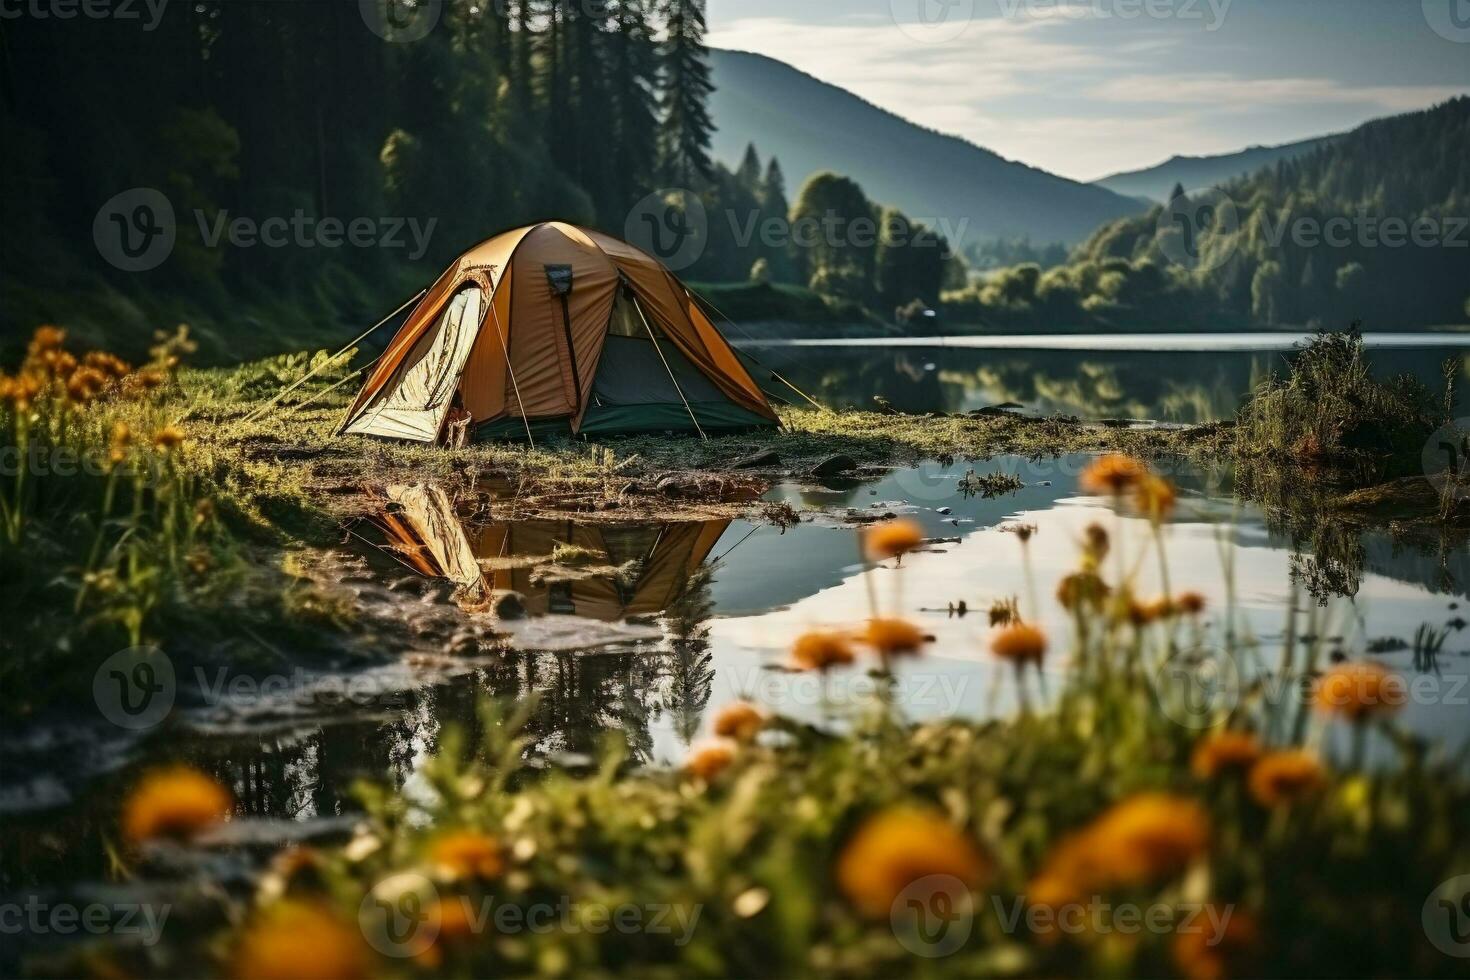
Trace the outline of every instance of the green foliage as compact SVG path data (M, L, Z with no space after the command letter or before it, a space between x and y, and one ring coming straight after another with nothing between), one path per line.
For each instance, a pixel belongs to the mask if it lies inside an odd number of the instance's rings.
M1343 333L1320 333L1294 357L1287 378L1267 377L1257 386L1239 412L1237 420L1238 453L1243 456L1296 464L1362 467L1376 478L1420 472L1422 450L1431 433L1446 421L1447 396L1437 396L1412 376L1381 380L1372 376L1357 325Z

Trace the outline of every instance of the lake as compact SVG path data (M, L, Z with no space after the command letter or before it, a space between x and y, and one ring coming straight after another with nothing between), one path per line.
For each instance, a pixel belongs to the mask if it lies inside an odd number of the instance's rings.
M964 412L1008 402L1040 414L1064 414L1086 419L1130 418L1179 423L1199 423L1232 418L1251 386L1271 373L1284 374L1295 347L1312 335L1282 333L1059 335L1022 335L774 340L743 339L738 329L732 335L738 349L770 370L753 370L772 393L800 405L805 400L768 375L772 370L827 407L873 409L876 395L903 412ZM1459 360L1461 381L1470 380L1470 333L1365 334L1371 364L1382 375L1412 374L1437 391L1442 385L1442 365L1448 357Z
M344 833L356 806L352 787L359 778L388 778L412 801L426 792L424 765L450 725L476 730L479 697L539 698L527 729L539 765L585 765L607 733L625 734L635 759L653 765L676 764L719 706L742 696L811 722L833 724L874 696L874 679L861 667L835 671L826 679L784 671L791 640L807 628L856 624L869 615L869 587L885 611L910 617L936 638L932 653L901 665L896 702L911 719L1006 714L1016 709L1007 673L995 669L985 648L990 603L1014 595L1031 604L1013 524L1029 524L1038 617L1055 639L1046 688L1054 694L1065 680L1067 619L1052 593L1059 577L1075 567L1083 528L1100 521L1140 564L1144 595L1158 586L1145 524L1076 488L1086 455L1037 460L1009 457L907 467L836 489L772 488L768 499L802 508L808 519L787 529L742 520L653 523L488 520L476 511L438 513L428 530L409 530L399 506L364 513L337 554L341 582L379 615L425 624L420 641L374 651L375 660L239 691L225 684L217 697L180 705L156 728L130 734L91 717L5 734L0 796L10 838L0 862L3 889L90 889L105 876L119 798L143 765L185 758L228 784L249 816L226 825L232 840L260 844ZM1283 530L1231 494L1229 470L1172 473L1181 488L1181 503L1166 532L1174 589L1199 589L1210 600L1199 640L1214 643L1226 627L1260 640L1264 658L1274 663L1292 614L1299 645L1316 647L1324 659L1369 651L1419 685L1400 717L1408 730L1441 738L1453 752L1470 738L1470 632L1465 631L1470 555L1435 539L1379 533L1331 535L1327 552ZM864 574L851 512L911 515L932 540L926 549ZM484 575L487 584L522 591L529 616L499 624L446 601L442 576ZM445 630L471 622L505 631L504 652L451 653ZM970 470L1017 475L1024 488L991 499L962 493L959 480ZM543 559L560 545L600 554L597 568L570 565L547 572ZM253 850L207 857L223 877L244 882ZM1415 663L1414 635L1424 625L1445 639L1436 659ZM1222 614L1231 591L1237 608L1229 624Z

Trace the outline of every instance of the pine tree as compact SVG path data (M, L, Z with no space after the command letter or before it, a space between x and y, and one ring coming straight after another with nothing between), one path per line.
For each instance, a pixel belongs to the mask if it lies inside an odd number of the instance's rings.
M778 159L773 156L767 166L761 187L760 200L764 219L777 219L783 226L790 222L790 206L787 196L784 174ZM770 242L763 242L763 253L769 261L771 278L778 282L794 282L796 278L789 242L783 237L779 236Z
M762 191L762 167L756 147L753 142L748 144L741 164L736 173L736 177L742 187L760 198Z
M657 52L648 18L647 0L609 0L608 11L611 20L608 38L608 84L611 95L610 131L612 196L603 207L605 223L618 228L624 211L655 186L653 182L657 165L658 117L656 95L658 76Z
M663 179L673 186L692 188L713 178L713 169L710 154L713 126L706 102L714 90L704 39L707 27L703 0L662 0L660 10L665 19L667 34L661 51L663 95L659 153L660 167Z

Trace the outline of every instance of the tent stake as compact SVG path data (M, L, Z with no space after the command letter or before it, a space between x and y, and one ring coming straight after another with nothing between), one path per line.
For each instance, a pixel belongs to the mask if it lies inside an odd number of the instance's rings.
M685 407L698 433L703 440L708 441L708 437L701 427L658 344L656 337L635 293L630 293L635 307L638 311L657 353Z
M336 360L364 339L395 317L410 305L422 298L429 290L425 287L382 320L350 342L320 365L281 391L269 402L248 415L244 421L248 423L279 403L284 398L314 376L333 364Z

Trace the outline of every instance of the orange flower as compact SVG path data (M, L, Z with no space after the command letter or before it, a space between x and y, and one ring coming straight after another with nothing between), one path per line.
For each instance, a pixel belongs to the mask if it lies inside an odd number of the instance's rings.
M820 631L812 631L798 637L792 648L792 657L797 668L804 670L826 670L833 666L851 664L855 658L851 643L839 633Z
M1196 591L1186 591L1176 597L1175 601L1178 611L1191 616L1196 616L1202 613L1206 607L1207 601L1204 595Z
M229 792L212 778L188 767L179 766L152 772L144 776L123 804L122 831L130 841L139 842L162 836L186 837L224 820L230 815L233 805Z
M723 707L715 716L713 727L716 734L723 737L733 738L739 741L748 741L754 738L764 725L767 718L760 709L746 701L735 701Z
M890 808L867 819L850 838L838 858L835 871L839 888L860 913L875 920L889 916L895 900L911 884L929 875L947 875L958 879L971 889L979 888L992 872L991 862L973 840L937 811L907 805Z
M1222 980L1233 975L1249 975L1255 972L1252 966L1253 956L1259 945L1259 930L1253 917L1238 909L1210 906L1204 911L1208 914L1194 916L1194 927L1177 933L1171 948L1174 962L1186 980ZM1210 924L1224 919L1222 932L1217 935Z
M1085 562L1089 564L1094 568L1100 565L1106 558L1110 549L1110 537L1108 531L1101 524L1094 522L1088 525L1084 531L1083 549Z
M107 384L107 377L94 368L84 367L75 371L70 377L66 385L67 396L73 401L84 404L94 400L103 393Z
M1201 804L1191 799L1159 793L1142 793L1115 805L1093 824L1090 833L1112 883L1129 884L1155 880L1178 872L1209 847L1210 819Z
M360 930L346 924L330 911L315 904L291 901L280 903L259 914L256 920L240 937L232 965L232 974L242 980L298 980L304 976L315 980L356 980L370 976L369 958Z
M1124 492L1134 487L1147 473L1147 468L1138 460L1122 454L1107 454L1096 459L1083 470L1078 483L1085 492L1101 495L1121 496Z
M1175 608L1168 596L1161 596L1145 601L1129 596L1127 602L1127 617L1133 625L1141 627L1170 617L1175 614Z
M1034 663L1039 666L1046 654L1047 642L1045 634L1039 627L1018 621L995 632L991 639L991 651L997 657L1017 664Z
M1292 750L1271 753L1261 758L1251 769L1248 783L1251 794L1262 806L1273 807L1289 803L1316 791L1325 784L1325 773L1317 759L1306 751Z
M909 520L896 520L888 523L873 526L865 530L862 535L865 554L872 562L900 556L918 547L924 540L923 530L916 522Z
M1095 572L1083 571L1067 575L1059 582L1056 595L1058 602L1069 611L1075 612L1084 607L1097 611L1102 607L1111 590L1107 585Z
M707 782L712 781L734 761L736 753L736 744L728 739L711 739L693 746L685 762L686 771Z
M175 425L168 425L155 432L152 439L154 446L166 452L182 444L185 439L185 433Z
M1167 480L1151 473L1147 473L1139 478L1133 489L1135 503L1139 510L1154 523L1160 523L1173 513L1176 502L1176 492L1174 486Z
M1261 744L1253 734L1239 731L1223 731L1203 739L1197 744L1191 760L1192 771L1199 779L1211 779L1225 771L1246 771L1260 758L1263 750Z
M114 465L120 464L126 459L127 453L132 444L132 436L130 428L126 422L119 421L113 424L110 438L109 449L109 460Z
M499 877L505 869L499 842L496 838L476 830L463 829L443 833L430 844L428 856L431 864L440 875L451 880L479 878L487 880Z
M916 626L904 620L891 618L876 618L869 621L863 634L863 641L883 656L916 654L931 638Z
M1402 680L1375 662L1366 662L1339 664L1327 672L1318 685L1314 699L1317 710L1330 714L1338 714L1354 722L1360 722L1375 714L1396 712L1406 702L1406 692Z
M36 328L28 348L29 354L38 355L48 351L59 349L65 340L65 331L52 325L43 325Z

